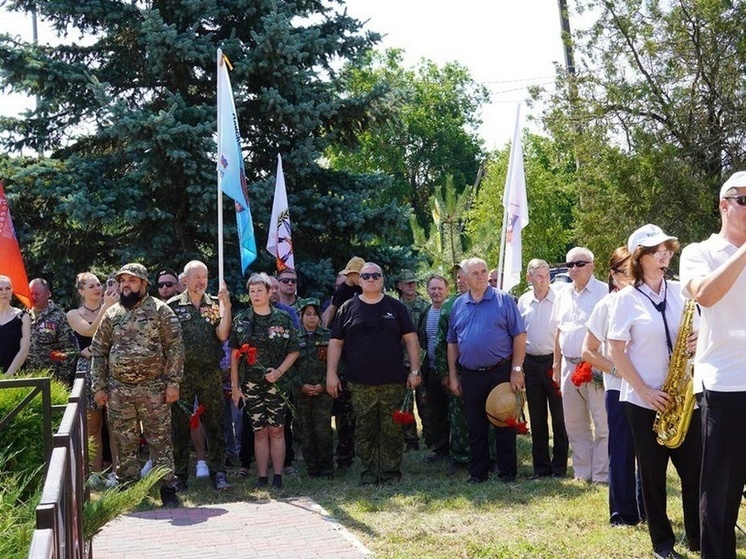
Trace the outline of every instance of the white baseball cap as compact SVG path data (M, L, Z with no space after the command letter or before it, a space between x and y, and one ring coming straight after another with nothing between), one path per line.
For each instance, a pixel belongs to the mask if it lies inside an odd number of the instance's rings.
M719 198L724 199L728 190L732 188L742 187L746 187L746 171L740 171L733 174L722 186L720 190Z
M629 236L627 247L630 253L633 253L638 246L653 247L669 240L677 240L677 238L672 236L666 235L660 227L652 224L646 224L635 231Z

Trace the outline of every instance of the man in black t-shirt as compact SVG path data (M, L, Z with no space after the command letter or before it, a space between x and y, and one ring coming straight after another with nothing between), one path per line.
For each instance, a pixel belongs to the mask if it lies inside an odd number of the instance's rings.
M354 256L348 262L345 268L338 273L345 276L345 281L340 284L336 289L331 299L331 303L324 312L322 316L322 325L326 328L330 328L337 311L343 303L362 292L360 285L360 272L365 262L361 257Z
M379 266L373 263L365 263L360 272L362 293L343 304L334 322L327 357L327 390L332 397L337 398L342 388L337 369L344 349L344 361L356 420L355 445L362 463L361 482L365 484L398 480L401 476L403 441L401 426L394 421L393 414L402 407L405 382L408 389L415 389L420 383L420 348L417 336L408 312L403 303L383 293L383 275ZM406 375L401 366L403 358L402 341L407 351L410 364L410 373Z

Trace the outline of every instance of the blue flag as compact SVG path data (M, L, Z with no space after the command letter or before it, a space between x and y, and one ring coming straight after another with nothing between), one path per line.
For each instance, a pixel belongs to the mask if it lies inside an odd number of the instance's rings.
M222 55L222 49L217 50L217 129L218 143L217 166L219 184L221 191L234 200L235 204L242 270L244 273L257 256L257 251L242 154L240 146L240 134L228 69L227 59Z

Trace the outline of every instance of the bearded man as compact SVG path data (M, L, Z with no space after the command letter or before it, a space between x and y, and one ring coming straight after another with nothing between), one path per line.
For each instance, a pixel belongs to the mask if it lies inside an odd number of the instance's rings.
M179 385L183 374L184 348L180 323L173 311L163 302L148 295L148 270L141 264L131 263L123 266L116 274L120 295L119 302L107 309L92 342L91 390L98 406L108 405L109 427L115 440L119 455L117 475L120 485L134 482L140 475L139 455L140 423L149 446L153 467L165 467L168 473L162 478L160 491L163 505L167 507L179 506L174 485L174 462L171 438L171 413L169 405L179 400Z

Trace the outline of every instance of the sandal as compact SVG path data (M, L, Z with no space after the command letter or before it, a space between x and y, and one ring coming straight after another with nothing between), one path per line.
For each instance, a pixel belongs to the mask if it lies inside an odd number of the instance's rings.
M238 470L237 475L240 477L249 477L250 475L250 469L248 468L243 467Z

